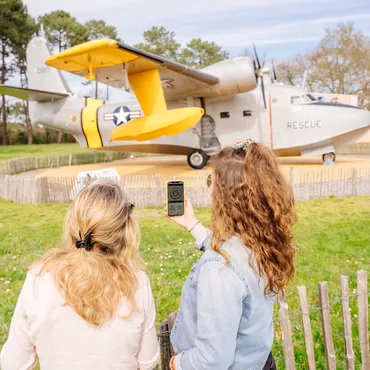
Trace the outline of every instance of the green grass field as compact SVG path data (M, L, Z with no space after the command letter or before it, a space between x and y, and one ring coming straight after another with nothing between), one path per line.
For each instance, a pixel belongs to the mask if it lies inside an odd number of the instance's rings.
M369 273L370 251L370 196L360 198L330 199L297 203L299 219L296 229L296 242L300 249L297 265L298 276L287 292L292 317L291 322L294 339L297 369L307 369L301 320L298 313L297 285L304 284L307 288L310 307L318 303L317 285L319 281L328 281L330 299L335 300L340 294L339 275L349 275L351 294L356 287L356 272L361 269L366 269ZM57 246L61 231L62 222L67 206L63 205L23 205L0 201L0 348L6 339L13 311L29 264L48 249ZM148 264L148 271L151 281L157 309L157 323L164 319L167 312L178 308L182 286L188 272L201 253L195 249L190 235L163 217L160 209L153 208L135 210L141 225L142 235L141 251ZM336 302L331 309L334 339L337 355L338 368L344 369L343 328L341 322L340 303ZM325 369L325 361L320 319L320 312L316 309L311 312L311 322L314 338L317 369ZM357 364L360 360L358 336L356 298L351 298L354 346ZM277 323L274 350L278 369L284 369L281 337ZM201 221L207 224L210 216L209 209L198 209L197 213Z
M77 144L51 144L29 145L20 145L0 146L0 161L3 161L18 157L31 156L44 156L50 154L60 154L79 153L91 151L92 150L82 148Z

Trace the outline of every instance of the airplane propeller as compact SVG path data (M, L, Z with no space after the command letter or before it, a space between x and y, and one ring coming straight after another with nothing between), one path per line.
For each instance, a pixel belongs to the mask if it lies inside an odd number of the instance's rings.
M259 77L261 80L261 86L264 104L265 109L267 109L266 100L264 83L263 74L263 69L260 62L255 45L254 43L253 46L256 60L254 64L255 66L255 72L257 80ZM256 65L257 63L257 67Z

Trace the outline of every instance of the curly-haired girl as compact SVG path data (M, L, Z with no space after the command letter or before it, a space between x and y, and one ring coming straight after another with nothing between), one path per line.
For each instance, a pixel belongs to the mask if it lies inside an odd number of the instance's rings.
M177 355L171 359L171 367L176 370L205 369L221 370L234 369L275 369L275 364L271 354L273 339L273 308L276 296L283 293L283 289L295 275L294 262L296 248L292 241L292 229L296 220L293 194L279 169L275 154L263 145L255 142L245 141L223 149L211 159L212 174L207 179L211 189L211 202L212 214L210 230L203 227L195 217L190 201L186 199L186 210L183 216L171 218L178 224L188 229L197 240L197 246L206 252L192 269L183 288L179 311L171 339Z

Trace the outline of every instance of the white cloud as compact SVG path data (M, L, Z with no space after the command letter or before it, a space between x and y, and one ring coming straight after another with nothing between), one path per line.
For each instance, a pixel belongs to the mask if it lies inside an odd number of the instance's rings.
M340 22L348 22L358 20L370 20L370 13L361 13L357 14L350 14L346 16L316 18L277 24L266 27L256 27L234 28L229 29L227 34L223 32L206 34L203 38L214 40L226 47L232 47L250 44L254 42L260 45L282 44L312 41L319 40L323 35L325 28L329 28Z

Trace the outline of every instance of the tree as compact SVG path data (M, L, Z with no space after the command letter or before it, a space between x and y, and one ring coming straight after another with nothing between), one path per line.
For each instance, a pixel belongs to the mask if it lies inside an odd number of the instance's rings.
M339 24L336 29L327 31L319 46L313 53L311 63L311 76L318 87L325 92L336 94L354 94L359 95L359 105L370 107L370 41L360 32L355 31L352 24Z
M84 24L88 32L88 39L91 40L103 38L108 38L116 40L118 40L117 32L116 27L108 25L107 25L105 21L101 20L92 20Z
M293 58L284 60L277 64L276 68L278 80L295 86L301 86L305 75L305 70L308 73L306 81L306 85L310 91L313 89L315 84L311 74L309 74L312 63L312 55L306 54L299 54Z
M198 68L203 68L215 63L219 62L228 58L228 53L222 49L222 47L213 42L203 41L201 38L191 40L181 52L179 56L179 61L190 66Z
M88 29L83 25L77 22L77 20L68 13L62 10L58 10L39 17L38 22L43 24L45 29L46 37L52 48L56 48L59 52L73 46L84 42L88 40Z
M15 60L14 58L15 50L19 48L24 44L25 38L25 31L31 23L30 18L28 14L27 7L23 4L21 0L8 0L5 2L0 3L0 43L1 65L1 72L0 83L4 84L8 78L15 69ZM3 145L8 145L7 128L7 117L6 100L5 96L2 96L2 139Z
M158 27L154 26L143 34L144 42L137 44L136 47L142 50L146 51L171 59L176 60L177 58L180 45L175 39L175 33L169 31L163 27Z
M17 44L18 45L14 48L14 52L16 59L17 68L20 74L21 83L21 87L26 88L28 85L27 73L26 52L26 46L31 39L33 34L37 31L37 27L35 21L32 17L28 16L26 20L18 30L20 37ZM29 113L29 102L26 100L22 100L22 105L25 117L27 137L28 144L33 144L33 134L32 125Z
M308 85L311 89L319 92L337 94L356 94L359 98L359 106L370 108L370 40L361 33L355 30L352 24L339 24L334 30L326 30L326 34L320 42L317 48L310 54L297 56L292 59L279 64L278 69L279 76L282 76L284 80L292 84L297 84L303 76L304 70L309 70Z
M68 13L62 10L58 10L39 17L38 21L44 25L46 37L52 48L56 48L59 52L73 46L84 42L88 40L89 33L87 28L83 25L77 22L77 20ZM58 143L61 143L63 136L62 130L58 130Z

